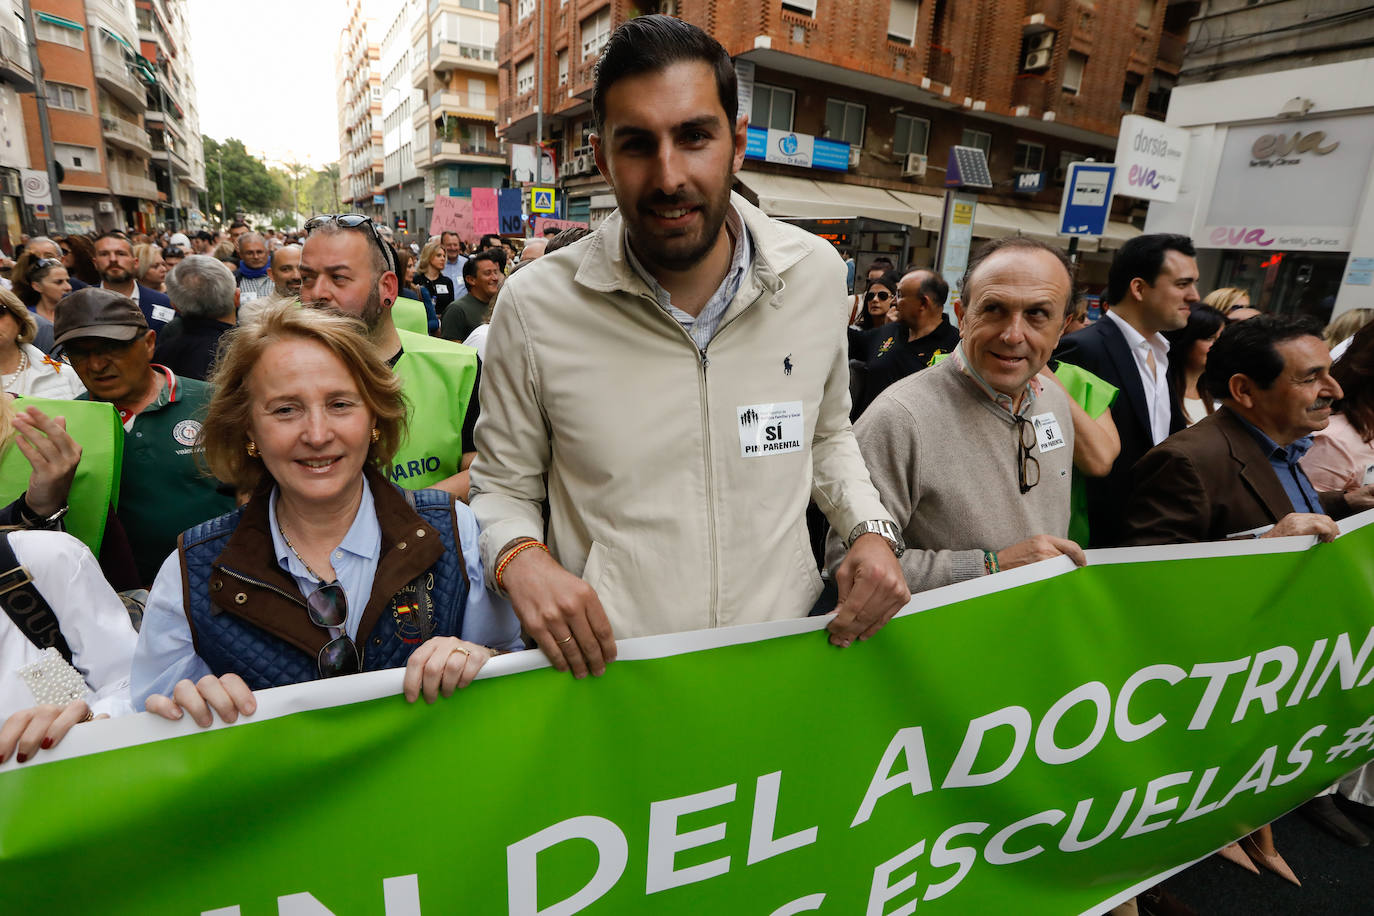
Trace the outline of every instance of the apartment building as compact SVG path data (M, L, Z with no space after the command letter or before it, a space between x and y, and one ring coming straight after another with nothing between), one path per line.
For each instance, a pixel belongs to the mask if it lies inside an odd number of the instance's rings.
M379 21L373 12L374 4L363 0L350 0L345 24L340 33L335 59L340 146L340 197L344 208L382 219L386 199L383 193L383 147L382 82L380 68Z
M663 11L701 26L719 40L735 60L740 76L742 110L751 116L750 149L736 189L778 217L872 217L903 228L911 260L929 260L939 228L946 162L952 145L978 146L986 152L995 187L981 194L974 235L987 238L1020 233L1053 240L1065 169L1075 159L1112 159L1120 117L1127 112L1163 117L1183 56L1187 23L1198 3L1163 0L859 0L741 0L727 5L707 0L515 0L501 9L499 130L510 142L546 142L555 149L570 218L599 222L615 203L592 163L590 102L596 58L614 28L631 16ZM795 137L801 149L824 149L806 164L775 162L769 132ZM1123 198L1102 246L1110 249L1138 232L1128 222L1144 215ZM1022 175L1042 173L1038 192L1018 193ZM545 114L543 138L533 136L540 103ZM542 67L543 97L534 91ZM537 55L541 18L544 54Z
M21 5L15 0L0 0L0 83L0 251L10 257L25 225L21 183L22 170L29 167L28 149L20 94L34 92L34 81L29 54L24 35Z
M104 0L35 0L33 26L43 73L54 157L59 166L59 186L67 232L88 232L122 227L146 232L162 225L188 226L191 217L199 217L195 194L204 189L203 161L183 0ZM46 170L35 96L31 88L19 94L27 167ZM30 208L20 215L23 225L39 229ZM16 16L11 27L17 39L23 32L23 21ZM173 136L169 157L167 136Z

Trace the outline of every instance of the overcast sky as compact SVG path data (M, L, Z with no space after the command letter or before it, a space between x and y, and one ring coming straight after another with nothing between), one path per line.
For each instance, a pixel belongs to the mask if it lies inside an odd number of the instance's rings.
M250 149L275 160L308 162L318 168L339 158L335 85L334 54L346 7L343 3L289 2L282 0L195 0L187 4L201 131L219 141L236 136Z

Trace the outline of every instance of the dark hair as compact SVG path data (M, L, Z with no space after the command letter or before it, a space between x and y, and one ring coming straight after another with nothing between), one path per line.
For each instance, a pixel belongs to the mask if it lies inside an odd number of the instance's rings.
M482 235L478 242L479 249L484 250L501 246L502 239L498 234L492 233Z
M881 276L868 281L869 288L875 285L881 285L890 291L895 298L901 277L896 271L890 270L884 272ZM867 308L867 302L864 301L858 319L858 327L863 330L867 330L873 327L877 326Z
M922 296L929 298L937 307L943 307L948 298L949 286L944 277L932 268L926 267L918 267L908 270L902 277L918 272L925 272L926 274L918 288L918 293Z
M1244 374L1262 389L1268 389L1284 369L1284 360L1277 350L1277 345L1300 337L1312 336L1322 340L1322 324L1309 316L1286 316L1262 315L1248 320L1229 324L1209 351L1202 382L1212 396L1223 399L1230 398L1229 382L1234 375Z
M477 272L479 262L488 261L496 264L499 269L504 269L503 263L504 259L499 249L487 249L470 256L463 265L462 274L465 280L470 277L475 277Z
M1374 323L1365 325L1355 334L1346 350L1332 367L1331 374L1343 390L1343 396L1334 406L1336 410L1344 415L1352 427L1366 443L1374 439Z
M883 256L878 256L871 261L865 271L866 274L878 269L886 271L895 269L895 265L890 258Z
M126 242L132 251L133 244L129 236L124 232L117 230L108 230L97 235L95 239L96 243L103 240L110 239L117 239Z
M237 228L242 228L249 229L251 228L247 222L243 220L236 219L230 223L228 228L231 230Z
M59 241L71 255L73 263L68 269L70 275L90 285L98 285L101 281L100 275L94 264L94 250L92 240L86 235L72 234Z
M1195 343L1211 338L1226 326L1226 318L1218 309L1205 305L1192 305L1187 325L1181 329L1162 332L1169 343L1167 377L1169 388L1180 404L1186 391L1186 373L1188 361ZM1207 412L1211 413L1211 398L1206 391L1204 381L1200 377L1197 383L1198 393Z
M972 279L980 266L993 255L1005 250L1038 251L1046 252L1054 256L1064 268L1070 281L1068 295L1064 303L1060 318L1067 315L1075 295L1076 281L1076 270L1064 250L1029 237L1017 236L1008 236L985 243L974 250L969 259L960 284L961 297L966 299Z
M547 244L545 250L545 257L557 250L568 246L591 234L591 230L584 227L569 227L557 233Z
M542 233L543 236L550 239L564 231L555 226L550 225L545 227Z
M1166 253L1172 250L1190 257L1196 257L1196 250L1188 235L1157 233L1143 235L1130 239L1118 250L1110 266L1106 297L1107 304L1118 304L1126 299L1132 279L1139 278L1152 287L1162 270Z
M718 41L696 26L667 15L655 14L628 19L612 33L596 65L592 105L596 131L600 135L604 133L607 91L618 81L624 78L663 71L674 63L700 61L713 68L719 100L727 118L727 128L732 131L737 123L738 109L737 77L729 55Z

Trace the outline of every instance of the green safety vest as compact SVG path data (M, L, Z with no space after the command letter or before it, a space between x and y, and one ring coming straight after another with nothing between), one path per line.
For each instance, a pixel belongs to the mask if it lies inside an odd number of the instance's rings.
M477 352L470 347L397 328L404 352L394 369L403 384L403 391L409 407L408 433L390 467L384 469L388 479L407 489L419 489L432 486L458 472L462 454L462 430L477 371Z
M406 296L402 296L393 302L391 312L393 323L397 329L407 331L414 334L428 336L428 316L423 302Z
M1097 419L1111 407L1116 398L1118 391L1115 387L1088 371L1072 364L1060 362L1055 372L1070 396L1092 419ZM1088 547L1089 531L1085 477L1075 468L1073 475L1071 494L1071 514L1068 536L1084 548Z
M16 412L35 406L51 417L65 417L68 434L82 447L82 454L68 498L69 511L64 519L66 530L84 543L98 556L109 510L117 507L125 436L117 411L112 404L100 402L25 397L15 402ZM10 442L0 456L0 506L7 505L27 490L32 467L19 448Z

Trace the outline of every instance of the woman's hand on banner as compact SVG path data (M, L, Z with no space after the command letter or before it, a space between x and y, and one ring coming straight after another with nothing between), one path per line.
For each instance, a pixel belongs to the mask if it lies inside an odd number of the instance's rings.
M427 703L433 703L441 695L448 699L455 690L468 686L494 653L489 648L453 637L433 637L421 645L408 660L403 681L403 693L407 701L413 703L422 695Z
M256 712L256 700L248 686L238 675L230 673L221 677L206 675L196 682L184 678L176 684L171 697L155 694L148 697L145 707L147 711L173 721L181 719L184 712L189 713L196 724L203 728L211 726L215 713L226 723L234 723L240 715L249 716Z
M92 718L88 704L83 700L76 700L64 706L53 704L42 704L16 712L6 719L0 729L0 764L17 754L17 760L21 763L34 756L38 750L54 748L66 735L73 725L88 721Z

